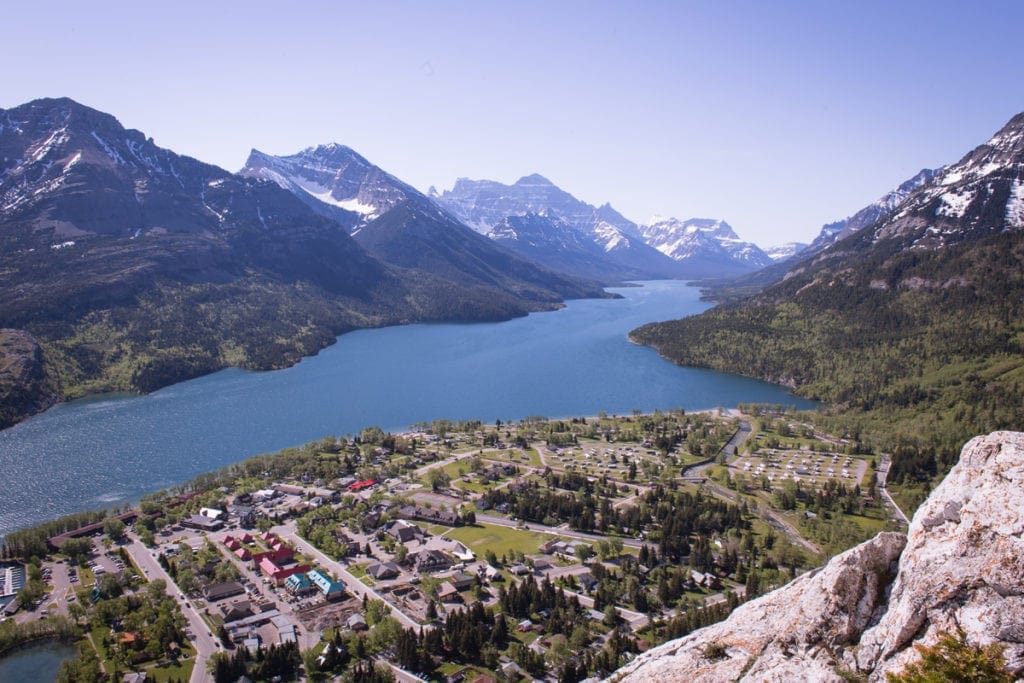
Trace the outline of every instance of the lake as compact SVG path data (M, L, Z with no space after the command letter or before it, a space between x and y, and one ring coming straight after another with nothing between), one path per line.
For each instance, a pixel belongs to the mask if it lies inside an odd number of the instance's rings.
M41 644L30 645L0 659L0 681L8 681L20 683L52 683L56 678L62 662L77 656L76 649L70 645L57 642L46 642Z
M260 373L230 369L168 387L147 396L107 396L66 403L0 432L0 466L5 477L0 507L0 534L77 510L116 505L244 458L331 435L354 433L369 425L397 432L417 422L441 418L509 421L532 415L567 417L659 409L733 407L742 402L764 402L813 408L813 403L792 396L785 388L733 375L672 365L651 349L629 343L626 332L645 323L697 314L710 306L699 299L699 290L677 281L658 281L613 290L624 298L570 301L564 309L498 323L415 325L358 331L341 336L336 344L286 370Z

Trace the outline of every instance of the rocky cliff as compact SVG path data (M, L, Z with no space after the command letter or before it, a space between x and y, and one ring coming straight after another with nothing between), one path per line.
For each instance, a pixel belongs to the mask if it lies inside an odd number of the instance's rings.
M1021 677L1024 668L1024 433L997 432L971 440L964 448L958 464L915 514L907 535L886 532L832 559L821 570L804 575L782 588L738 608L727 620L649 651L616 673L614 681L844 681L857 677L880 682L918 658L914 644L934 645L940 633L962 630L972 645L1002 644L1010 671Z
M46 370L42 350L34 337L23 330L9 329L0 329L0 429L10 426L26 416L42 411L58 401L58 383Z

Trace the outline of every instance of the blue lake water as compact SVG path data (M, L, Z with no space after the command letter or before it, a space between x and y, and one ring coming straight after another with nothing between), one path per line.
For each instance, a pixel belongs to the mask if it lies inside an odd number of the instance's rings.
M231 369L169 387L146 396L104 396L61 405L0 433L0 534L76 510L116 505L257 453L270 452L329 435L352 434L369 425L396 432L416 422L441 418L509 421L532 415L563 417L659 409L732 407L742 402L766 402L812 408L812 403L792 396L785 388L729 374L675 366L648 348L629 343L626 332L642 324L700 313L710 305L699 300L699 290L676 281L659 281L615 290L623 299L570 301L564 309L499 323L415 325L354 332L341 336L336 344L288 369L260 374Z
M48 642L41 644L36 644L16 651L0 660L0 681L7 681L21 683L51 683L56 680L62 661L74 658L77 654L75 648L66 644L54 642Z

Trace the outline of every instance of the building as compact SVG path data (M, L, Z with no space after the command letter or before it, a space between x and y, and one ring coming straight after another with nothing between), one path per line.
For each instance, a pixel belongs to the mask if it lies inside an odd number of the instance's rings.
M222 519L226 516L224 511L217 509L204 507L200 509L200 515L207 518L212 519L218 520Z
M256 522L256 511L254 507L247 505L234 504L231 509L231 513L238 519L240 527L245 529L252 528Z
M23 565L19 564L6 564L0 566L0 608L6 607L15 603L15 599L18 592L21 591L25 584L25 570Z
M229 582L207 585L202 590L204 598L209 602L214 602L239 595L244 594L245 590L241 583L233 581Z
M453 563L452 558L444 552L437 550L422 550L409 556L413 563L417 572L428 572L437 571L449 568Z
M345 589L343 584L332 579L325 573L317 569L312 569L306 576L313 586L320 591L327 600L336 600L344 597Z
M370 565L367 569L367 574L376 580L387 580L397 578L400 574L400 568L393 562L386 562Z
M354 555L359 553L362 549L358 541L355 540L342 530L336 530L333 534L338 544L345 548L348 555Z
M224 523L222 520L208 517L201 515L193 515L180 521L181 526L209 532L216 531L224 527Z
M248 600L239 600L224 604L219 607L220 612L224 622L228 623L254 615L253 608Z
M461 572L457 572L447 579L458 591L466 590L476 585L477 580L473 575Z
M285 580L285 588L294 595L302 595L309 594L315 591L316 589L306 574L294 574Z
M294 558L294 549L279 543L277 548L259 553L252 554L250 558L253 563L254 568L258 569L263 559L269 559L277 564L281 564Z
M586 592L591 592L596 588L599 582L590 572L587 572L576 576L576 579Z
M459 591L450 581L446 581L437 588L437 596L440 601L446 603L457 602L461 600Z
M454 511L408 505L403 507L398 511L401 517L431 523L443 524L449 526L458 526L462 524L461 518Z
M271 621L278 630L278 637L279 643L296 642L296 638L295 625L284 615L278 615L271 618Z
M353 631L365 631L368 627L365 618L360 614L354 614L347 619L346 623L347 627Z
M296 574L303 574L309 572L311 568L307 565L295 564L286 567L282 566L269 557L264 557L259 564L259 571L276 585L281 585L285 582L287 578Z
M418 526L403 519L399 519L393 523L388 533L401 543L406 543L413 540L423 539L425 533Z
M462 562L472 562L475 558L475 554L463 544L460 542L456 542L452 553Z

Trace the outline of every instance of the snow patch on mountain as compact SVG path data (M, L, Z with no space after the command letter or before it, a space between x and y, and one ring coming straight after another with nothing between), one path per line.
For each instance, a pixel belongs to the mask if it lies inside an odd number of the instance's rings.
M1020 213L1019 187L1024 171L1024 114L1018 114L990 139L966 155L959 161L940 170L932 182L921 185L900 205L898 211L877 223L872 234L873 241L898 238L907 239L915 248L938 249L963 240L984 236L999 230L1024 227Z
M764 251L767 256L775 262L782 261L791 258L804 250L808 247L808 243L796 242L790 242L765 248Z
M769 265L773 260L755 244L742 240L728 223L720 219L693 218L684 221L674 218L654 215L648 225L639 228L646 242L674 260L681 261L702 257L712 257L723 261L745 266L751 270Z
M1020 228L1024 227L1024 180L1017 179L1012 186L1010 196L1007 203L1006 212L1007 222L1011 227Z

